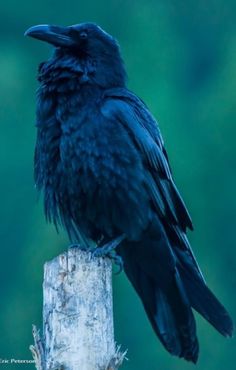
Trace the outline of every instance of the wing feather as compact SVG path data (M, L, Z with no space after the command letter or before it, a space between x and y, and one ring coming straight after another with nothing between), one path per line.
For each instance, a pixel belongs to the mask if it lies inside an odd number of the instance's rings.
M192 221L182 198L173 180L168 158L167 154L164 147L164 142L158 125L146 106L138 97L126 89L119 88L106 91L102 108L103 115L122 124L129 133L135 144L139 149L142 155L146 170L146 184L154 207L159 216L167 226L174 238L177 242L173 248L180 248L186 251L195 267L197 273L203 278L202 274L192 251L186 235L186 228L193 229Z

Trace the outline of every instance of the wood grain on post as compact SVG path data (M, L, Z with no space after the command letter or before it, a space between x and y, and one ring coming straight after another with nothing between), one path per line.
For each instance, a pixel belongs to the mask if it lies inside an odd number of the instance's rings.
M90 253L82 251L75 247L62 254L51 261L45 264L43 290L44 299L43 306L43 336L42 341L34 326L35 345L30 347L36 362L36 369L41 370L53 370L57 369L70 370L109 370L118 369L122 362L125 355L116 350L114 338L112 294L112 265L110 259L98 258L93 258Z

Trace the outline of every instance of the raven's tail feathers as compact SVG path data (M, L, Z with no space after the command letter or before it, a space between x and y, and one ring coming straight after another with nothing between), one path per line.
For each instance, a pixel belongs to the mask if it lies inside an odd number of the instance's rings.
M155 291L156 303L156 311L154 315L155 322L157 329L160 333L163 339L169 338L167 342L166 340L165 346L169 352L179 357L182 357L189 361L196 363L198 358L199 347L196 332L196 325L194 317L182 284L181 280L177 271L176 270L173 283L168 289L161 289L156 287Z
M232 337L233 333L233 323L227 311L207 286L203 280L195 274L186 269L179 265L179 270L182 281L184 286L190 303L193 308L198 312L218 331L223 335L227 337Z
M124 260L124 265L126 273L141 299L149 319L156 334L165 348L173 355L184 358L195 363L197 362L199 349L196 333L196 325L191 306L197 311L224 336L232 336L233 332L233 324L229 315L226 310L206 285L204 281L193 265L184 263L184 261L177 263L177 267L173 276L173 281L168 284L160 284L150 273L143 270L142 263L139 263L132 252L132 248L123 248L122 256Z
M133 259L129 259L128 264L126 264L128 255L126 253L125 260L126 272L142 301L146 312L156 334L166 349L173 355L184 358L189 361L196 363L197 361L199 349L198 342L196 335L196 326L194 317L183 287L182 283L177 271L175 275L173 275L173 282L168 287L162 288L158 286L156 281L146 274Z

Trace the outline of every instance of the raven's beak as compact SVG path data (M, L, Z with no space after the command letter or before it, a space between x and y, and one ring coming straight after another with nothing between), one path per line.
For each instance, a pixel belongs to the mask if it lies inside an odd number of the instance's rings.
M69 35L69 27L64 27L49 25L38 25L36 26L31 27L24 33L26 34L23 35L32 37L49 43L55 46L68 47L73 46L75 42L73 40Z

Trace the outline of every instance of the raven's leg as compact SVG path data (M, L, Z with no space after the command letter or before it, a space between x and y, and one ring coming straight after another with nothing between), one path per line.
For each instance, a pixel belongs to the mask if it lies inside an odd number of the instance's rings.
M118 255L117 255L115 250L118 245L126 238L126 235L123 234L121 235L115 239L114 239L100 247L96 247L96 248L92 250L92 255L96 257L104 257L106 256L112 259L116 265L117 264L119 267L119 269L118 274L123 268L123 262L122 258Z
M102 246L100 247L96 247L94 251L93 250L93 255L99 257L105 256L110 254L111 252L115 250L118 245L127 237L125 236L127 235L123 234L118 237L108 242Z

